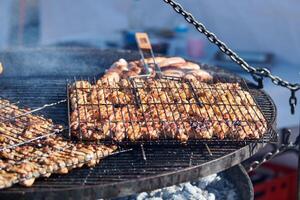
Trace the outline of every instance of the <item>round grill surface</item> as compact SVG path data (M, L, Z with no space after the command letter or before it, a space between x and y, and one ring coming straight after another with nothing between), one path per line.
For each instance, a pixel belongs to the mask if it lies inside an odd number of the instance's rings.
M255 154L264 144L258 143L247 144L242 142L234 143L216 142L208 145L212 154L211 156L203 144L191 146L187 145L175 146L144 146L147 161L143 160L141 149L136 147L131 151L108 157L102 163L91 169L87 168L77 169L66 175L53 175L49 178L43 178L36 180L32 187L28 188L16 186L0 191L1 197L7 199L25 198L66 199L101 198L123 196L143 191L147 191L188 181L222 171L239 163ZM0 59L5 67L5 74L0 79L0 96L13 101L19 101L24 105L34 108L66 98L66 81L75 76L93 76L101 73L115 61L120 58L131 60L139 59L138 52L122 51L103 51L95 49L67 48L48 48L44 49L24 49L13 51L8 51L0 54ZM255 85L248 83L249 88L256 100L270 125L275 126L276 108L271 98L262 90L256 89ZM42 111L42 114L53 119L55 122L67 124L67 104L60 104L59 106ZM205 65L200 66L205 69L220 76L236 76L221 69ZM270 138L276 133L270 133Z

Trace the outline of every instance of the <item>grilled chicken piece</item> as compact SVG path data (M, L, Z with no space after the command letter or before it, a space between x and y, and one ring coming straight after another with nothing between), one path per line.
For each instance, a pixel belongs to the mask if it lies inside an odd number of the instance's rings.
M128 65L127 61L123 59L119 59L117 62L113 63L111 67L109 68L101 79L97 81L97 85L101 86L104 84L112 84L116 82L119 82L120 79L122 74L128 71Z
M196 79L200 81L208 81L212 79L212 76L207 72L203 70L199 69L195 70L191 70L186 73L184 77L184 78L189 79L195 80ZM196 78L193 78L194 77Z

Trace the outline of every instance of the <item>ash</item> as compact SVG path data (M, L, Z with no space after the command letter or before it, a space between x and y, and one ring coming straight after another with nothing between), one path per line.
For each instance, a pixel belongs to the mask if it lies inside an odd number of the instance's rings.
M221 175L214 174L209 176L202 178L195 182L189 182L156 190L149 192L145 192L135 195L127 197L118 198L114 200L187 200L185 199L192 200L234 200L239 199L235 188L233 184L228 181L225 177Z

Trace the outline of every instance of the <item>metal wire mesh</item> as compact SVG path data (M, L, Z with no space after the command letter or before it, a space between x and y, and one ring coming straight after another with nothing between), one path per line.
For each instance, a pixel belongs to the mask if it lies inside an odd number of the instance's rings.
M53 173L66 173L71 169L79 167L83 165L93 166L103 158L111 154L116 148L116 146L106 146L99 144L78 144L74 142L66 140L60 133L63 131L63 127L59 125L54 125L52 121L41 116L32 114L32 111L20 108L15 104L0 98L0 184L0 188L9 187L17 182L26 185L31 185L35 179L39 177L48 176ZM38 108L38 111L43 110Z
M215 76L214 80L209 83L202 83L197 81L171 77L167 77L159 79L150 78L146 79L137 78L118 82L111 82L102 79L90 81L78 80L74 79L75 83L68 85L70 114L70 136L82 140L90 140L113 141L122 144L143 143L178 142L204 142L223 141L264 142L265 139L270 139L270 127L264 115L261 111L256 100L252 95L243 79L228 79Z
M21 109L16 105L19 103L12 103L0 97L0 133L1 131L0 139L1 143L0 144L0 151L2 151L10 148L14 148L21 145L34 142L34 141L38 141L49 136L57 134L63 130L63 127L59 125L54 125L51 120L45 118L41 116L31 114L29 109Z

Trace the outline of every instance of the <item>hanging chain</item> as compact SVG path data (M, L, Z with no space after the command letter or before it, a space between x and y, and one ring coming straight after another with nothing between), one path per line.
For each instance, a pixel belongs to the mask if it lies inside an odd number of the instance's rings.
M291 109L292 114L294 114L295 108L297 101L295 94L300 88L300 83L290 83L277 76L272 74L267 68L256 68L251 66L244 60L240 57L223 42L217 38L215 34L211 32L201 23L196 20L191 13L185 11L181 5L172 0L164 0L164 2L170 5L175 11L183 16L187 22L193 25L198 31L206 36L209 41L217 46L222 52L230 57L230 59L241 67L247 72L250 73L255 81L258 82L259 86L262 87L262 82L264 77L268 78L276 85L284 87L291 91L291 96L289 102Z
M273 158L286 152L291 151L299 152L298 150L298 146L297 144L293 144L285 145L287 144L282 144L278 146L271 152L268 152L262 157L261 158L250 163L250 165L246 167L246 169L249 173L250 172L256 169L261 165L268 161L273 159Z
M292 133L290 129L284 128L281 131L281 135L282 135L280 144L272 144L273 150L274 151L268 152L263 156L261 158L251 162L246 168L247 171L250 172L258 168L259 166L268 161L279 155L284 153L290 151L294 152L299 153L300 136L299 134L294 142L292 142L290 141L290 137Z
M282 146L280 147L276 147L274 151L266 153L263 157L258 160L253 161L246 169L249 173L250 172L256 169L261 165L266 162L272 159L278 155L283 153L284 152L285 152L290 149L292 148L288 146Z

